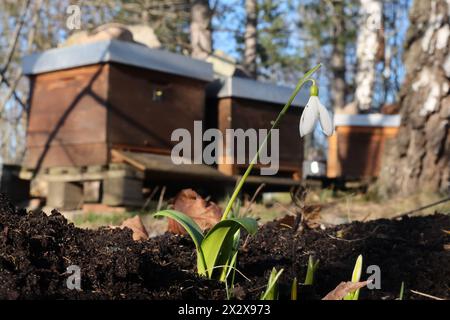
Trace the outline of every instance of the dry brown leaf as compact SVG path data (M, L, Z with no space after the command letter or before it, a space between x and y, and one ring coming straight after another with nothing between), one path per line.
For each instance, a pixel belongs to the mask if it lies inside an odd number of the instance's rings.
M137 215L133 217L128 219L127 219L121 224L120 228L122 228L122 229L126 227L132 230L133 232L133 240L137 241L140 240L144 240L148 239L148 234L142 222L141 218Z
M303 210L303 223L310 229L314 229L320 227L321 215L320 217L321 206L317 205L311 205L309 206L305 206ZM294 214L290 213L281 218L276 220L280 226L295 228L296 221L296 217Z
M288 226L292 228L293 226L294 228L295 220L295 216L287 214L284 217L277 219L277 222L281 225Z
M320 227L321 214L320 213L322 208L321 206L316 204L317 205L311 205L305 206L304 211L304 220L306 224L310 229L314 229Z
M215 203L206 201L192 189L184 189L178 193L174 200L173 207L174 210L182 212L192 218L199 226L203 230L209 229L220 221L221 217L221 209ZM187 232L177 222L172 219L169 219L168 224L168 231L177 234L184 234Z
M356 291L356 290L364 287L369 283L372 281L368 280L367 281L359 282L342 282L334 289L325 296L322 300L341 300L349 293Z

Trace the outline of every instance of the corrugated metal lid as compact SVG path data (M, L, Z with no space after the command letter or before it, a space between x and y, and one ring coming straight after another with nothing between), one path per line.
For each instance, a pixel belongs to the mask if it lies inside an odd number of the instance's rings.
M289 87L277 85L239 77L227 77L225 78L217 79L207 87L207 92L209 97L226 98L231 97L247 99L273 103L284 105L288 100L294 89ZM291 105L300 107L305 106L309 98L308 89L302 89Z
M371 114L350 115L341 114L335 114L334 118L334 122L335 126L357 126L380 127L396 127L400 126L401 119L400 115Z
M22 66L24 74L30 75L72 68L106 62L113 62L182 76L205 81L213 81L213 72L212 65L206 62L181 55L162 50L149 48L145 46L133 43L116 40L107 40L103 41L52 49L43 52L29 55L23 58Z

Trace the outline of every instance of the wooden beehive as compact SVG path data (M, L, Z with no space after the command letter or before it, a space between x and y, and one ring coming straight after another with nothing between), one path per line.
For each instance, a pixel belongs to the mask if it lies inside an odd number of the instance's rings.
M212 127L218 127L224 135L228 129L269 129L284 105L292 93L292 88L284 87L239 77L227 77L216 81L208 87L208 102L206 111L208 120ZM301 175L303 156L303 144L299 134L299 122L302 110L300 107L305 105L307 98L304 91L299 94L289 111L284 117L279 128L279 172L276 176L299 179ZM223 160L218 166L219 171L227 175L240 175L246 169L248 162L244 164L225 164ZM249 150L248 144L244 150ZM260 174L255 169L254 174ZM269 152L272 150L269 144Z
M212 80L212 68L210 64L161 50L151 49L138 44L113 40L92 43L49 50L45 52L25 57L23 65L24 73L29 76L31 85L29 123L27 131L27 150L23 166L35 170L52 167L61 167L105 165L111 162L111 149L135 150L168 155L175 142L171 142L171 132L179 127L193 131L194 120L204 120L205 85Z
M397 133L400 122L400 115L394 115L371 114L363 115L348 115L338 114L334 116L335 132L328 140L327 178L333 178L356 179L368 179L377 177L380 171L382 157L386 141L394 137Z

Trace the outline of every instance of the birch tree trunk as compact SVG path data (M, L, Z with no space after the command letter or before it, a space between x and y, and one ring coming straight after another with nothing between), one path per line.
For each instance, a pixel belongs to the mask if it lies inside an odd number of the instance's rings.
M450 110L450 41L450 0L415 0L410 13L410 25L406 39L404 61L406 72L406 78L399 93L399 101L401 109L401 126L397 137L385 152L383 164L379 182L379 190L382 195L407 195L423 191L449 191L450 173L450 134L449 130Z
M376 75L377 54L380 46L380 34L382 27L383 4L381 0L360 0L360 27L357 39L357 58L358 66L356 76L356 81L355 102L358 111L363 112L371 109L373 98L373 91Z
M257 60L256 62L257 54L257 0L245 0L246 20L246 24L244 44L245 45L244 54L244 67L254 79L257 75Z
M191 9L191 22L190 27L191 49L192 47L191 55L193 58L205 60L210 54L212 50L211 18L212 16L211 8L210 8L208 0L194 0Z
M346 73L345 60L345 41L343 41L342 36L345 30L344 2L340 0L334 0L332 3L334 11L334 14L332 18L333 36L331 63L331 68L333 75L333 80L331 84L331 96L334 110L338 113L342 113L345 106L346 92L345 71Z

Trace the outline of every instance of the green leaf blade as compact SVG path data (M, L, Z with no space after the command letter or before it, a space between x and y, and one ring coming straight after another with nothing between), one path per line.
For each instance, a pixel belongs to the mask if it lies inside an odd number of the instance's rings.
M206 270L210 278L212 278L215 271L218 272L215 268L216 266L225 265L228 263L228 259L231 255L232 251L232 243L231 238L229 235L233 233L234 228L231 226L224 226L220 228L216 228L214 232L207 235L201 245L202 249L204 253Z
M165 217L170 218L174 220L180 224L188 233L190 235L196 246L200 246L201 243L204 237L201 229L195 221L187 215L181 212L173 210L165 210L157 212L153 215L156 217Z
M249 218L234 218L232 219L222 220L211 229L204 238L201 244L202 251L204 255L207 273L211 279L212 278L215 266L228 266L234 253L234 242L236 233L242 228L251 234L257 233L257 224L256 220Z
M213 276L214 270L215 267L220 265L224 266L228 266L233 255L234 242L236 233L242 228L248 231L248 233L253 234L258 230L258 224L255 219L249 218L234 218L232 219L222 220L213 227L211 229L204 238L201 244L202 251L204 255L206 271L210 278ZM222 275L221 278L224 280Z
M247 217L243 217L245 218L232 218L225 220L223 220L218 223L209 231L205 237L206 238L212 233L213 233L215 229L220 228L225 225L233 225L237 224L238 226L239 227L235 230L237 231L241 228L245 229L248 233L253 235L257 232L258 226L257 222L255 219Z
M206 267L205 262L204 256L201 245L204 239L201 228L197 224L194 220L185 214L181 212L173 210L164 210L154 214L155 217L165 217L170 218L174 220L180 224L187 232L193 241L196 247L197 253L197 266L199 274L205 274Z

